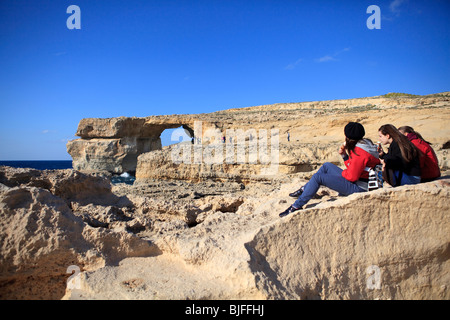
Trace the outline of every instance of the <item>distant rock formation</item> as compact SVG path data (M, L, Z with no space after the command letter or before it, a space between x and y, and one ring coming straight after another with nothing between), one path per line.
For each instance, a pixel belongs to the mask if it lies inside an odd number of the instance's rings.
M67 150L72 157L74 169L86 171L106 171L114 173L136 172L137 179L151 179L156 178L181 179L197 181L202 177L222 179L229 177L234 180L237 174L246 180L273 172L272 161L268 165L258 158L262 150L259 144L264 143L270 148L272 134L277 140L279 150L277 174L287 174L314 170L317 166L326 161L337 163L341 160L336 156L335 151L344 138L343 127L350 121L359 121L366 127L366 136L374 141L378 141L377 130L382 124L391 123L397 126L408 125L413 127L432 143L440 161L441 169L446 170L449 166L448 148L450 133L450 92L425 96L406 96L391 94L377 97L296 103L288 103L227 110L207 114L189 115L154 116L139 118L81 119L76 135L82 138L70 141L67 145ZM191 147L192 157L191 164L184 161L174 161L172 150L162 150L160 135L166 129L180 127L184 127L194 139ZM203 161L207 154L214 156L214 148L222 152L222 163ZM245 161L239 161L236 156L236 151L241 145L245 151ZM234 148L234 159L227 161L226 147ZM257 162L252 161L248 157L249 153L257 155ZM196 161L194 153L201 154L201 161ZM287 131L291 135L288 142Z
M67 150L73 159L73 168L79 170L99 172L105 171L113 173L136 172L137 158L140 154L154 150L162 149L160 135L166 129L184 127L192 136L193 132L193 123L194 119L174 115L176 116L167 116L140 118L131 117L133 118L122 117L105 119L89 118L80 121L76 135L82 138L68 142L67 146Z

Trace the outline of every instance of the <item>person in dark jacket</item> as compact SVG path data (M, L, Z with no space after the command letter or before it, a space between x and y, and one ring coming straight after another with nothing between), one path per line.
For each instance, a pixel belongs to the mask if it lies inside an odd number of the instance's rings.
M289 195L298 199L288 208L278 216L283 217L302 208L316 193L321 185L325 186L336 191L345 196L358 192L363 192L368 190L369 169L373 168L380 163L378 156L377 147L368 139L363 139L365 132L364 128L360 123L350 122L345 126L344 131L346 137L345 144L340 147L339 152L344 160L346 169L344 170L329 162L323 164L322 166L303 187Z
M387 124L380 127L378 131L380 142L384 145L390 144L387 155L381 148L379 155L382 163L384 167L385 177L388 183L394 187L409 184L415 184L420 183L421 176L419 156L419 152L413 144L391 124Z
M416 147L421 153L420 157L419 157L421 173L421 182L427 182L432 181L440 177L441 175L437 157L430 143L423 139L420 133L416 132L412 127L406 126L401 126L398 130L408 138Z

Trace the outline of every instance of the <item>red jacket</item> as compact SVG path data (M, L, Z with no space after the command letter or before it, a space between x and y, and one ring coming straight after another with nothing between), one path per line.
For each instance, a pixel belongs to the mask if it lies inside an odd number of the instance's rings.
M351 182L355 182L361 178L368 179L369 175L365 168L368 167L372 168L379 164L380 164L380 160L370 153L361 148L356 146L353 152L350 153L350 157L344 161L345 165L347 168L342 172L342 176L346 179Z
M436 154L430 145L421 139L420 139L413 133L409 133L407 137L417 148L421 152L421 156L419 157L421 172L421 180L430 179L434 179L440 177L441 175Z

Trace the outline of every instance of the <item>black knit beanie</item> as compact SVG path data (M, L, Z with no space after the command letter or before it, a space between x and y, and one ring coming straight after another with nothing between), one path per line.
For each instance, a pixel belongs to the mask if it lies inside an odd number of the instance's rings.
M363 138L365 134L365 130L363 126L359 123L355 122L350 122L345 126L344 130L345 136L350 139L355 140L359 140Z

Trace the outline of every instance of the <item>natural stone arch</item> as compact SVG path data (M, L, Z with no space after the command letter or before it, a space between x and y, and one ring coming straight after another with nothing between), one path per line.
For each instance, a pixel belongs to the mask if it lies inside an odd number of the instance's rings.
M125 172L134 173L136 170L138 156L144 153L162 149L161 138L161 134L164 130L182 127L188 132L192 138L194 135L194 121L181 117L177 116L170 118L163 116L159 117L139 118L128 118L124 117L103 119L91 118L81 120L76 135L82 138L70 141L67 143L67 151L73 157L73 169L87 171L106 171L118 174Z
M166 129L162 132L160 136L162 147L170 146L182 142L194 142L194 131L188 127L186 126L179 126L179 127L172 129L173 128L167 129Z

